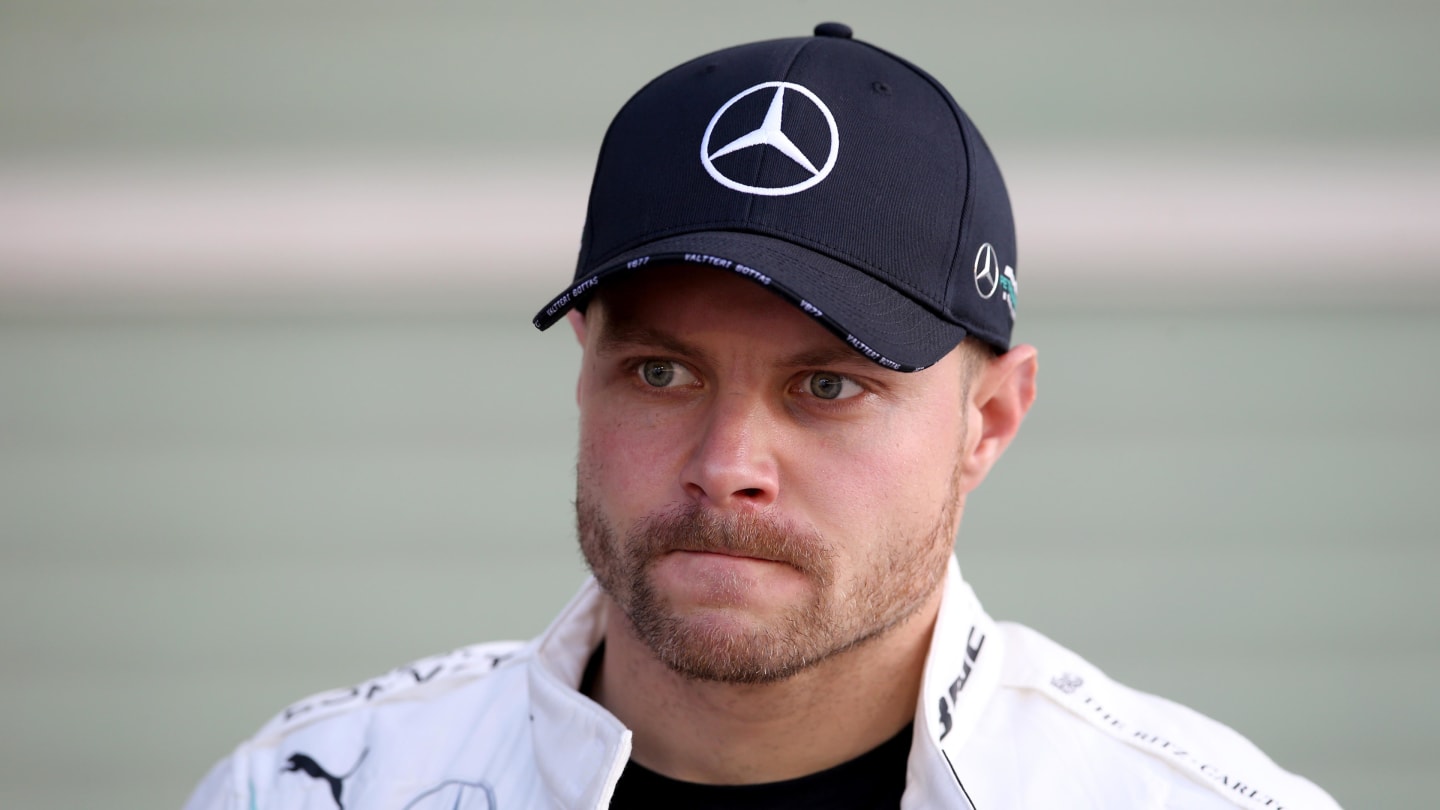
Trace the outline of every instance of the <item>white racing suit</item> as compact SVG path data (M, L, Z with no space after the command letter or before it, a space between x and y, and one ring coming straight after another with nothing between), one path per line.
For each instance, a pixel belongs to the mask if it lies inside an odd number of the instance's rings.
M323 693L290 706L208 773L186 806L187 810L456 810L604 809L630 756L631 734L613 715L577 691L589 657L604 636L600 593L592 579L543 634L534 641L481 644L420 661L349 689ZM902 807L972 810L1170 808L1247 808L1251 810L1318 810L1338 806L1317 786L1278 767L1238 733L1185 707L1117 684L1076 655L1024 626L995 622L985 614L952 558L916 711Z

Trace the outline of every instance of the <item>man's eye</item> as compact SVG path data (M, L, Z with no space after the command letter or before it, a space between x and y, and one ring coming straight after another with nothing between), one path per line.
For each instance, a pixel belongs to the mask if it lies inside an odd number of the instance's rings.
M638 370L642 380L652 387L661 388L670 387L676 385L686 385L695 381L693 374L683 365L669 361L661 360L649 360L641 363Z
M809 392L818 398L828 400L846 399L857 395L864 390L859 385L844 375L831 372L816 372L809 375L806 381L806 386Z

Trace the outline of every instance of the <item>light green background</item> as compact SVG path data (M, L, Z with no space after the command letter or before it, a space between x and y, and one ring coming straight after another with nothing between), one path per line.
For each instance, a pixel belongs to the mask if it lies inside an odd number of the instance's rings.
M540 299L481 286L470 301L419 289L399 300L343 295L233 301L15 297L0 302L0 808L176 807L210 764L287 702L462 643L537 633L583 577L570 518L575 353L566 333L536 334L527 323ZM963 568L994 615L1028 622L1135 686L1182 701L1232 725L1351 807L1432 807L1440 787L1432 762L1440 747L1440 639L1435 592L1440 472L1440 300L1427 282L1358 304L1298 287L1256 298L1213 290L1190 304L1148 286L1159 268L1137 268L1124 287L1078 298L1040 291L1023 300L1019 337L1042 349L1041 399L1019 440L971 504L958 545ZM1430 3L1011 3L986 7L942 3L500 4L343 2L0 2L0 161L193 157L222 162L245 156L590 154L613 108L653 73L703 51L754 38L804 33L818 19L837 18L942 77L996 145L1172 150L1213 143L1365 151L1440 144L1436 8ZM534 268L540 289L563 284L567 268ZM1170 273L1206 276L1179 256Z

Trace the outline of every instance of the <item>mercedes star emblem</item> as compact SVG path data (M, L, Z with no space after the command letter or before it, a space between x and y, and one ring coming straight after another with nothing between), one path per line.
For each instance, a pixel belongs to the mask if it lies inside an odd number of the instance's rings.
M835 166L838 155L838 132L834 118L827 106L810 90L800 85L788 82L772 81L752 86L731 98L714 115L706 128L700 149L701 160L706 170L716 181L733 190L767 196L780 196L794 194L812 187L825 179ZM774 148L812 175L797 184L780 187L753 186L737 182L723 174L714 164L714 159L745 149L758 146ZM808 99L823 115L829 127L830 143L829 152L823 166L817 167L791 140L782 130L782 119L787 90L794 91L789 97ZM764 118L758 127L714 151L710 151L711 137L717 123L736 102L748 95L774 87L775 92Z
M993 246L989 242L982 244L976 256L974 266L974 279L977 291L982 299L988 299L993 296L999 284L999 266Z

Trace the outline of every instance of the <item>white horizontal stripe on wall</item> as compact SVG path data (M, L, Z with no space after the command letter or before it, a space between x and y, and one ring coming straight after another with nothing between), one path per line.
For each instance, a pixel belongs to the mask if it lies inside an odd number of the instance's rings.
M570 278L590 179L588 158L527 156L460 162L247 160L170 163L89 162L0 164L0 291L51 293L279 292L508 287L548 289ZM1330 151L1267 149L1216 151L1151 146L1137 153L1017 151L1000 153L1016 210L1022 286L1059 287L1098 281L1130 285L1324 282L1341 288L1359 284L1426 285L1440 271L1440 149Z

